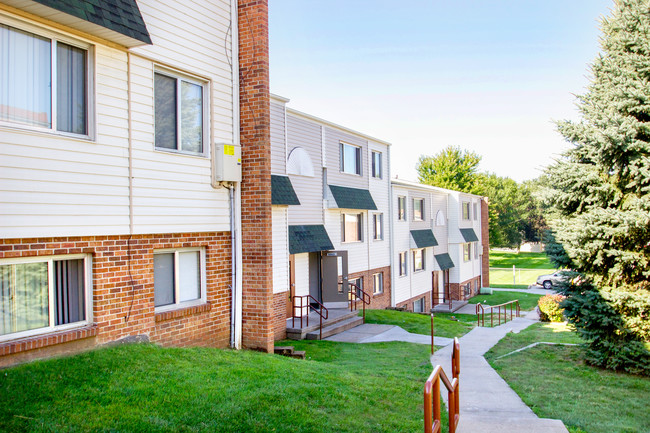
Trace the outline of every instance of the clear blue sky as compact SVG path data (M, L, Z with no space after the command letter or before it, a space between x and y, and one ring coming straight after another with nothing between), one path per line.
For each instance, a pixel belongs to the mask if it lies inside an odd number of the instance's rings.
M553 158L569 146L557 132L553 119L579 119L574 95L583 93L589 77L588 65L599 53L599 17L609 14L614 0L411 0L395 1L373 0L269 0L271 92L291 99L289 106L392 143L392 176L416 181L415 166L420 155L433 155L449 144L478 152L483 158L480 169L520 181L537 177Z

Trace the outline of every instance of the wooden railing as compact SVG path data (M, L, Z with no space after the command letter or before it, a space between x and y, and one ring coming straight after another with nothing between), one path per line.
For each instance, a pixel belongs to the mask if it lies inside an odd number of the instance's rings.
M510 311L510 320L512 320L513 316L520 317L520 308L518 300L515 300L505 303L493 306L484 306L479 303L476 304L477 326L485 326L485 313L488 309L490 313L490 327L494 326L494 309L497 309L498 323L500 326L502 314L504 319L504 323L508 322L508 306ZM502 312L503 307L503 314Z
M459 399L460 349L458 339L454 337L452 359L452 380L450 381L440 365L437 365L427 380L424 387L424 427L425 433L437 433L441 432L441 406L440 381L444 384L448 391L449 432L455 433L459 420Z
M295 327L295 319L300 319L300 327L303 328L303 317L306 319L306 326L309 326L309 310L311 309L317 313L320 317L319 335L319 339L322 339L322 324L323 320L327 320L329 313L327 308L315 298L310 295L304 295L302 296L294 296L292 301L293 305L292 314L292 327ZM305 306L307 309L307 314L303 316L303 312ZM299 316L296 316L296 308L299 312ZM312 304L317 304L319 308L314 307ZM303 304L305 299L307 300L307 305ZM299 305L297 302L299 300Z
M370 304L371 300L371 296L362 289L357 285L353 283L349 283L350 289L350 297L349 295L350 303L350 311L357 310L357 302L362 301L363 319L363 323L365 323L365 306Z

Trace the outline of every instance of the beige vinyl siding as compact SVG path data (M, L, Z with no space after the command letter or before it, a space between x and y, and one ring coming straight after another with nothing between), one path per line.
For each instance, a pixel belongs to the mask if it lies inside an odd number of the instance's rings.
M407 250L407 256L410 256L410 230L408 221L399 221L397 218L397 196L408 196L408 190L395 186L393 188L393 204L395 211L393 215L394 227L394 248L392 272L394 276L394 287L393 287L395 302L397 304L411 298L411 284L410 284L412 273L411 269L412 265L412 259L408 257L407 276L399 276L399 254ZM407 212L408 216L411 213Z
M285 108L283 104L271 103L270 114L271 119L270 124L271 154L271 172L274 174L286 174L286 158L287 160L285 137Z
M0 237L7 238L49 236L103 235L127 233L129 226L128 191L128 140L126 106L126 57L124 53L101 46L96 46L94 58L96 83L94 96L96 141L64 137L54 133L38 132L9 127L0 127Z
M272 206L272 249L273 271L273 293L286 292L289 288L289 269L288 256L289 254L287 226L287 207Z
M329 184L357 188L368 189L369 179L369 171L367 150L368 144L366 140L325 125L324 130L324 136ZM342 142L343 142L361 147L361 176L353 174L343 173L340 170L340 143Z
M309 294L309 253L303 253L301 254L295 254L295 285L296 283L295 292L295 296L303 296Z
M434 248L435 254L441 254L447 252L448 248L448 234L449 224L447 221L447 195L440 193L430 193L431 207L431 211L432 229L435 237L439 244ZM445 226L436 226L436 218L439 211L444 215L445 222Z
M301 147L308 153L314 168L314 177L295 175L290 175L291 182L301 204L297 206L291 206L289 213L289 225L310 224L323 224L323 195L321 155L321 130L319 125L293 115L287 115L287 133L288 155L294 148Z

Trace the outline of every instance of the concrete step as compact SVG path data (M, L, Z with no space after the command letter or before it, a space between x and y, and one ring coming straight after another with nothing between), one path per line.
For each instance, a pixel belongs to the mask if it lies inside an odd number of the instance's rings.
M310 317L309 325L299 329L299 320L295 319L295 328L290 326L291 322L291 318L287 320L287 339L298 340L306 339L307 334L313 331L317 331L320 327L320 317ZM341 313L341 312L334 310L330 310L330 314L328 319L323 321L323 329L334 324L357 317L358 317L359 311L350 311L346 309L346 311ZM303 324L307 324L303 319Z
M305 359L306 355L306 351L294 351L292 354L288 355L289 357L299 359Z
M537 418L539 419L523 418L517 418L471 415L465 415L461 412L457 433L473 433L477 432L486 433L503 433L504 431L516 433L568 433L568 430L560 420Z
M283 355L287 356L293 353L294 353L294 347L292 346L275 346L274 349L274 353L279 355Z
M355 316L323 327L322 334L322 338L326 338L340 333L347 330L363 324L363 317ZM306 339L311 340L318 340L321 336L319 329L306 333Z

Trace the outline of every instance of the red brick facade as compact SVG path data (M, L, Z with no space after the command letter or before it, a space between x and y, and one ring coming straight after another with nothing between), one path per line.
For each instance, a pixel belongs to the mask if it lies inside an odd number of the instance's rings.
M481 233L483 249L482 253L482 287L489 287L490 283L489 276L489 214L488 209L489 203L487 197L484 197L481 201Z
M243 292L242 341L244 347L263 350L268 352L272 351L274 338L273 319L272 268L270 145L270 102L269 79L268 0L243 0L238 2L240 98L240 126L242 153L241 211L242 231Z
M274 294L273 305L273 318L274 340L281 340L286 339L286 329L287 307L289 300L288 291Z
M404 301L397 304L396 307L400 308L404 308L408 311L413 312L414 310L414 302L415 302L423 298L425 299L425 304L423 312L429 313L431 306L431 292L426 292L426 293L418 295L414 297Z
M20 239L0 239L0 259L75 254L87 254L92 260L92 325L76 330L52 333L4 343L0 343L0 365L8 365L23 360L71 351L117 340L124 337L147 334L151 341L164 345L184 346L195 345L218 347L228 347L230 333L230 297L231 267L230 232L198 233L48 238ZM206 304L156 314L154 304L154 277L153 256L154 250L183 248L198 247L205 249Z
M373 309L384 309L390 307L391 303L391 272L390 266L373 269L361 272L348 274L348 280L352 280L361 277L363 278L363 289L371 298L370 304L366 306L366 308ZM373 274L379 273L383 273L383 284L384 288L382 293L376 294L373 293Z

